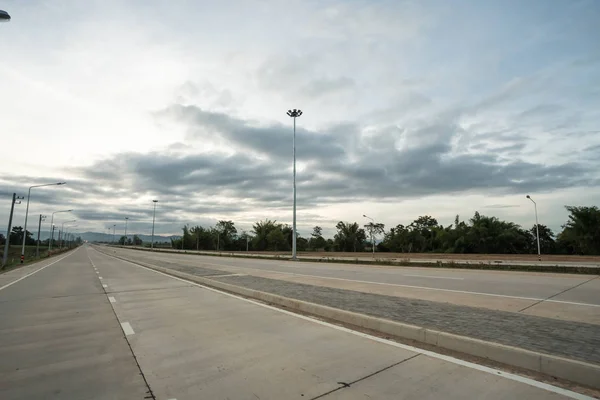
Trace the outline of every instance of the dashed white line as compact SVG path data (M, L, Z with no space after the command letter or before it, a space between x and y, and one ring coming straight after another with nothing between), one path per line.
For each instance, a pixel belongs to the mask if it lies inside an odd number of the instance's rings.
M116 303L116 299L114 297L110 296L108 298L111 303Z
M132 335L135 333L129 322L122 322L121 325L124 332L126 336Z
M474 363L426 350L381 338L316 319L272 306L209 287L195 282L172 276L168 274L125 260L117 258L117 259L134 266L140 268L165 276L172 279L187 283L227 296L231 297L288 315L309 321L371 340L399 348L431 357L497 376L503 377L507 379L519 382L555 393L577 400L593 400L593 398L585 395L535 380L496 369L480 365Z
M105 288L106 288L109 286L106 284L101 285Z
M104 278L100 276L99 279L102 280Z

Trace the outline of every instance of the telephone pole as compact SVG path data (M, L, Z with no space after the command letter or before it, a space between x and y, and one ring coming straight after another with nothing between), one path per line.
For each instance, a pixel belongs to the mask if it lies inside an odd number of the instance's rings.
M21 200L25 199L22 197L16 196L16 193L13 193L9 218L8 225L7 233L5 243L5 247L3 255L2 266L1 264L2 269L6 264L9 250L11 228L14 210L14 204L21 204Z

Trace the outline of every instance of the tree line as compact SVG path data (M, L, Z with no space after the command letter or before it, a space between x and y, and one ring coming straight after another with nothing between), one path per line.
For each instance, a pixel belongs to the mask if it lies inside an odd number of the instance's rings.
M373 238L376 243L376 250L382 252L419 253L429 252L436 253L528 254L537 254L536 226L526 229L517 224L475 212L469 220L464 221L457 215L453 224L443 226L432 216L421 216L407 225L399 224L385 231L385 224L372 222L362 226L358 223L341 221L336 224L336 232L333 238L324 238L321 226L315 226L308 237L297 235L297 251L332 251L355 252L370 251ZM233 221L221 219L214 227L184 226L181 238L172 240L172 248L196 250L243 251L290 251L292 246L292 227L273 220L266 219L253 224L251 232L238 232ZM600 255L600 210L597 206L589 207L566 206L569 216L560 233L556 234L545 225L538 225L541 252L545 254L563 254Z

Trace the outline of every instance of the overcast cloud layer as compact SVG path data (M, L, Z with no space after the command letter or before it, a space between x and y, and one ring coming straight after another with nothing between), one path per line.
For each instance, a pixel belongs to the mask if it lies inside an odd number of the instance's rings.
M37 231L37 215L73 207L75 216L60 214L58 221L77 218L79 230L105 231L129 218L129 232L149 233L152 216L152 199L158 199L158 234L176 234L183 223L211 225L220 219L231 219L247 230L255 220L268 218L291 224L292 179L292 121L285 113L288 108L302 108L297 131L299 232L306 236L317 223L331 236L337 220L364 222L365 213L390 227L428 213L446 225L458 214L466 220L477 210L529 226L534 222L532 205L524 196L529 193L538 203L540 222L558 230L567 217L563 205L597 205L600 198L600 38L600 4L596 1L359 1L282 1L274 0L205 2L111 1L60 1L2 2L14 19L0 26L0 70L2 123L0 155L5 166L0 174L0 224L6 225L12 191L25 196L29 185L66 180L67 186L32 190L30 230ZM22 225L25 205L16 206L15 225Z

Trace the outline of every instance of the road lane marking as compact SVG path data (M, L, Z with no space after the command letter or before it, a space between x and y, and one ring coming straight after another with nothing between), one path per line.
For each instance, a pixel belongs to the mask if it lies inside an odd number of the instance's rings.
M122 323L121 324L122 328L126 336L132 335L135 333L129 322L124 322Z
M208 275L206 276L212 278L223 277L240 276L247 276L247 274L233 273L231 274L213 275Z
M116 303L116 299L114 297L110 296L108 298L111 303Z
M99 279L102 280L104 278L100 276Z
M593 398L582 394L507 372L441 354L381 338L316 319L272 306L206 286L198 283L180 278L125 260L117 258L117 259L134 266L140 268L183 282L208 290L265 308L308 321L374 341L416 353L425 355L435 359L441 360L511 380L522 383L558 394L577 400L593 400Z
M98 270L97 272L96 270L96 274L99 274Z
M428 278L439 279L458 280L464 280L464 278L458 277L449 277L439 276L427 275L407 274L402 274L403 276L412 277Z
M106 288L109 286L106 284L101 285L105 288Z
M0 286L0 290L2 290L36 273L60 261L73 254L75 253L73 252L72 252L57 260L26 275L25 275L20 278L1 287Z

